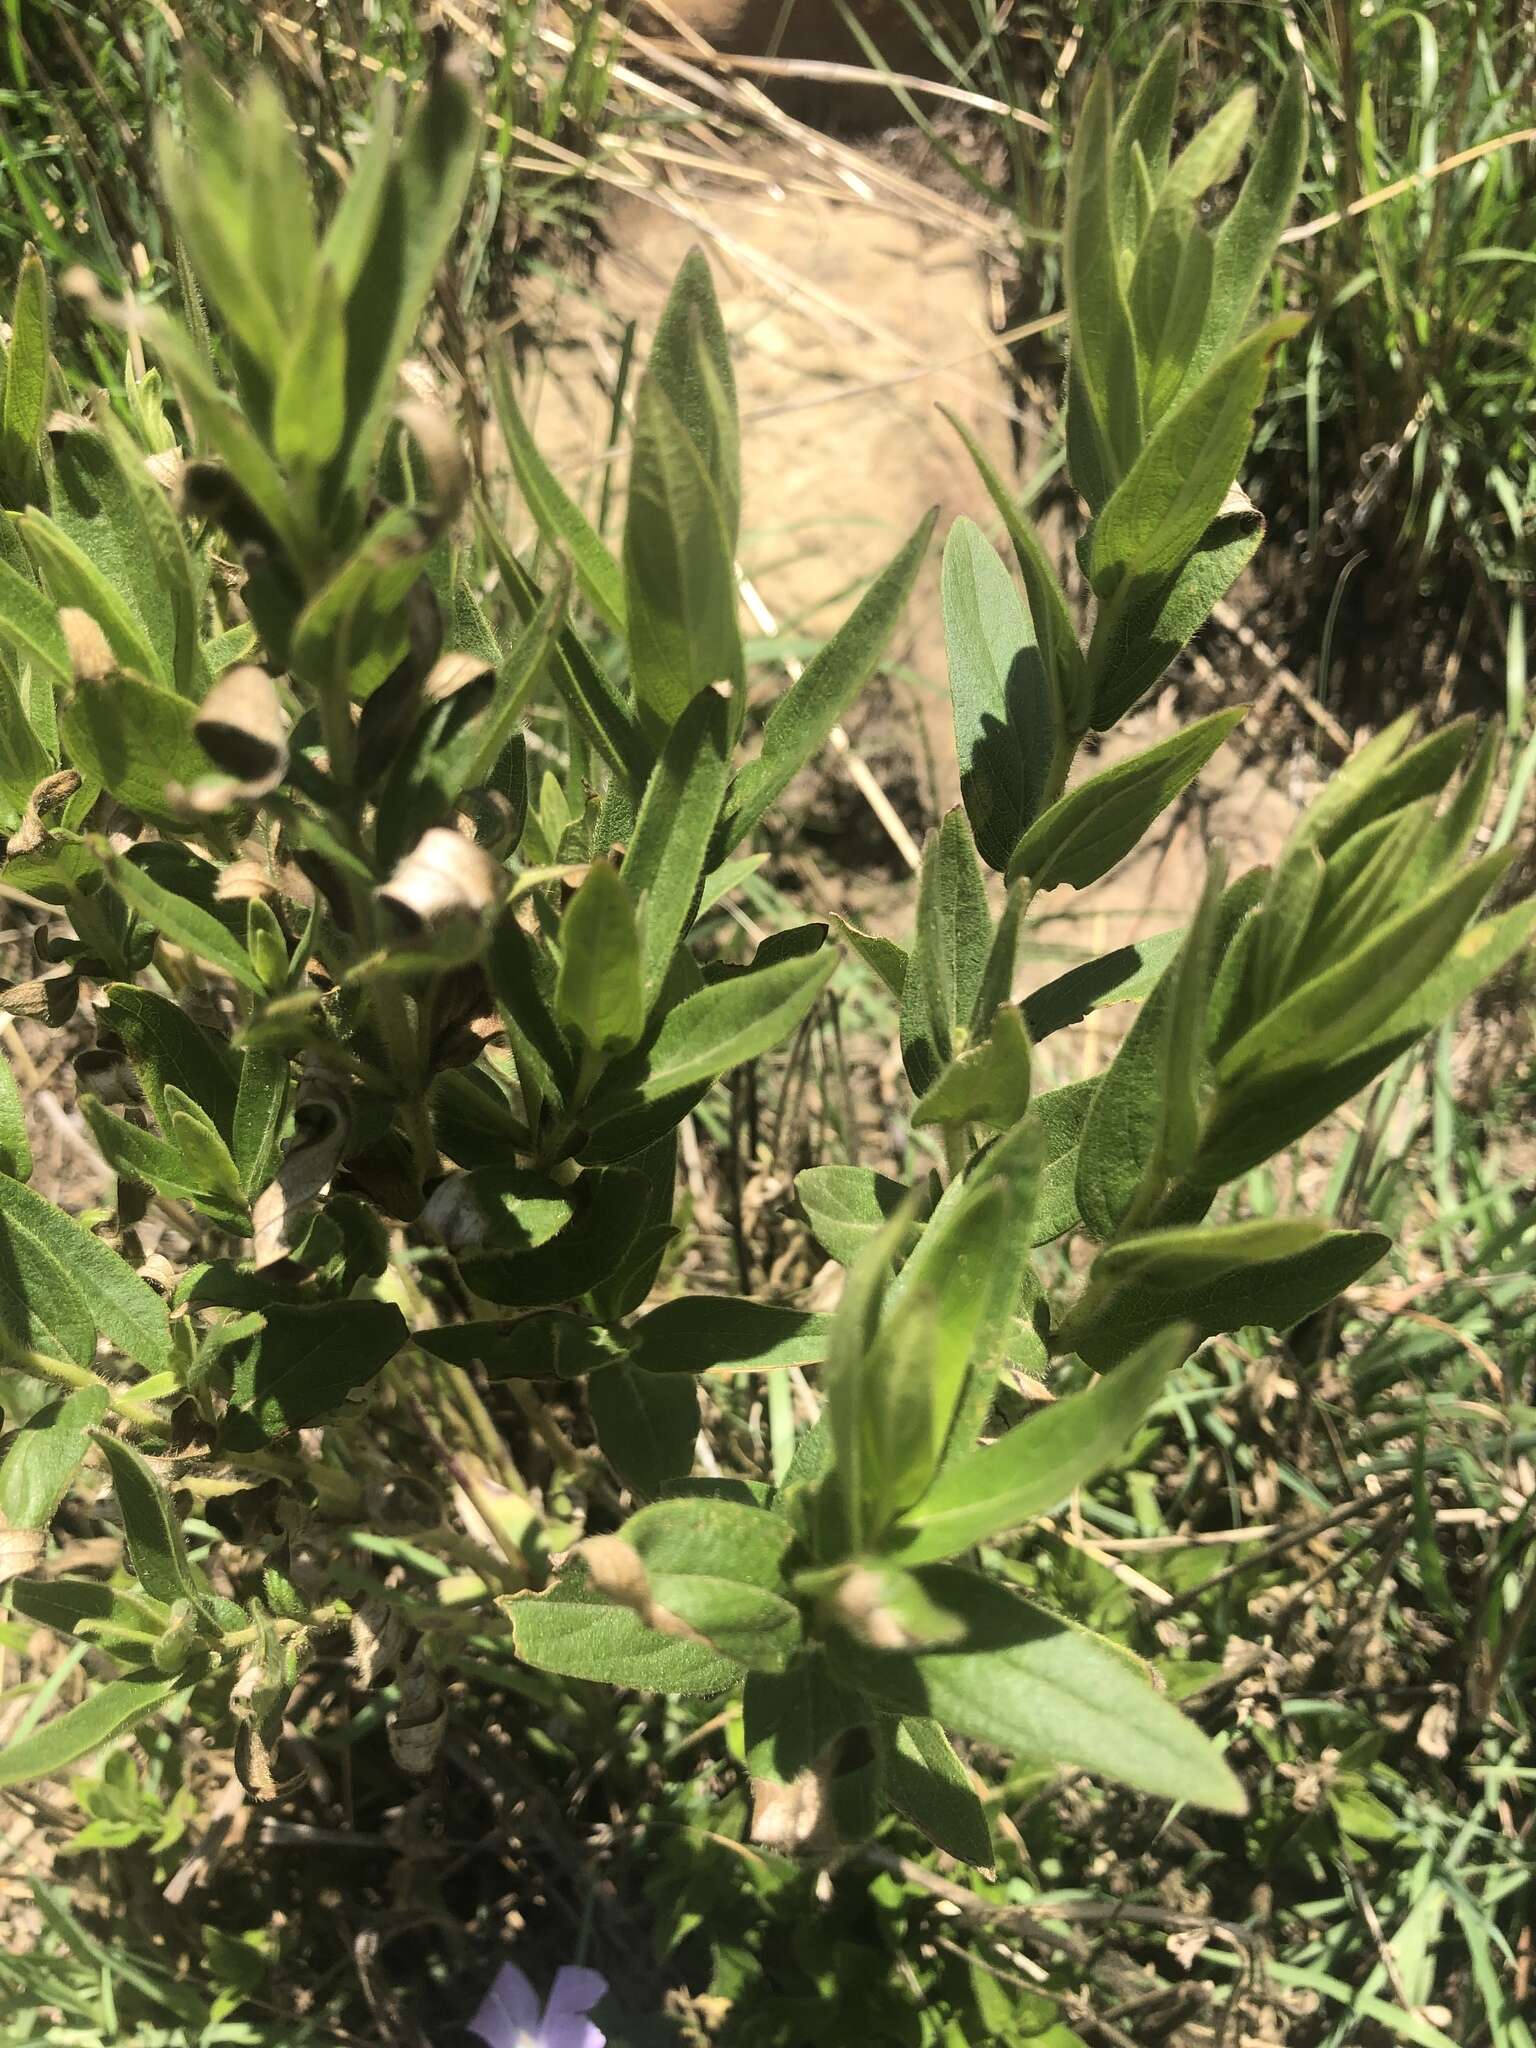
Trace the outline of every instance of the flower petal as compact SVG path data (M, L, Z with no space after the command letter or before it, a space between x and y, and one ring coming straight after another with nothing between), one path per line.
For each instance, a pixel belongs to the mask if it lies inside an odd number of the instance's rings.
M606 1979L595 1970L573 1966L564 1966L557 1972L546 2007L546 2018L588 2014L609 1989Z
M473 2018L468 2023L468 2030L478 2035L488 2048L524 2048L525 2043L539 2041L540 2002L527 1976L514 1965L507 1964L502 1967Z

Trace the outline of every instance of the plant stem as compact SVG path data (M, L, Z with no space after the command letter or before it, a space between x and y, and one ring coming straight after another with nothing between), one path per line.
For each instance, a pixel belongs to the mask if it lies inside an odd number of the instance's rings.
M112 1410L136 1427L159 1427L165 1419L158 1409L117 1389L102 1376L83 1366L35 1350L7 1350L2 1357L4 1365L72 1392L101 1387L107 1392Z

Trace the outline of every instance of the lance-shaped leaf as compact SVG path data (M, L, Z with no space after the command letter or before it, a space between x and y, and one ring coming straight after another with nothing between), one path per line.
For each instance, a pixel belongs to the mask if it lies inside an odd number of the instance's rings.
M1110 67L1100 63L1081 110L1070 159L1063 255L1071 344L1068 407L1069 464L1074 482L1096 513L1136 460L1142 437L1141 409L1134 335L1119 266L1112 155L1113 106Z
M693 1295L666 1302L639 1317L628 1334L631 1361L653 1374L699 1374L713 1369L760 1370L820 1363L826 1356L832 1317L750 1299Z
M57 608L40 589L8 561L0 557L0 642L9 647L19 658L29 663L52 691L72 688L73 676L67 643L58 622Z
M804 1168L795 1179L796 1192L814 1236L827 1254L843 1266L851 1266L866 1246L903 1207L911 1192L905 1184L866 1168L832 1165Z
M555 1010L563 1026L591 1052L607 1055L625 1051L639 1040L644 1022L639 940L631 897L613 866L601 860L592 865L560 921L561 961L555 988Z
M739 439L734 381L727 338L707 259L697 245L684 257L658 322L647 363L647 376L663 389L720 497L729 545L734 549L739 525L741 497Z
M1211 239L1199 226L1159 207L1141 247L1131 285L1131 300L1142 367L1147 425L1155 427L1186 382L1209 301L1214 257Z
M109 985L103 1023L122 1039L162 1131L168 1130L170 1113L165 1091L172 1084L206 1111L223 1134L230 1132L238 1092L238 1065L227 1044L165 997L124 982Z
M221 919L186 895L166 886L142 863L113 851L108 842L92 837L90 844L112 888L128 906L166 938L253 992L263 992L262 980L248 953Z
M1042 1245L1076 1227L1081 1220L1075 1189L1080 1140L1101 1077L1094 1076L1060 1087L1034 1099L1030 1118L1039 1125L1043 1150L1036 1204L1031 1227L1032 1243Z
M557 635L549 661L550 678L585 735L636 799L645 787L655 755L628 700L567 624ZM525 624L533 620L542 600L538 586L512 552L481 499L475 505L478 529L488 546L509 595Z
M142 451L111 414L104 430L86 429L61 436L54 454L50 505L59 530L88 560L153 651L153 667L130 655L133 639L120 646L108 619L100 619L115 653L154 680L180 688L191 675L178 665L178 639L184 656L195 633L195 576L178 523L162 488L144 471Z
M1155 191L1162 181L1168 162L1184 47L1183 31L1176 30L1165 36L1115 125L1112 152L1113 217L1118 248L1132 251L1145 224L1142 202L1144 168L1146 184Z
M1059 1350L1072 1350L1100 1371L1118 1364L1158 1331L1176 1323L1191 1325L1200 1338L1252 1326L1285 1330L1327 1303L1381 1259L1391 1240L1372 1231L1335 1231L1306 1220L1280 1220L1155 1231L1127 1239L1099 1253L1084 1293L1065 1318L1056 1336Z
M1219 856L1213 856L1200 904L1176 959L1141 1008L1114 1061L1097 1088L1078 1145L1076 1196L1081 1218L1091 1235L1107 1239L1131 1217L1148 1214L1169 1184L1189 1170L1198 1139L1199 1092L1206 1052L1207 1013L1217 958L1223 875Z
M1136 846L1153 821L1196 776L1245 715L1242 706L1202 718L1144 752L1098 773L1068 792L1047 810L1018 844L1008 865L1009 882L1026 876L1038 891L1065 885L1081 888L1103 875Z
M993 935L982 876L963 812L951 811L925 847L919 887L915 937L904 980L901 1019L901 1047L909 1081L920 1094L932 1086L955 1053L957 1030L968 1028L985 972Z
M1164 1798L1184 1800L1221 1812L1240 1813L1246 1804L1241 1787L1210 1740L1134 1670L1125 1657L1087 1632L1037 1609L1005 1588L955 1567L934 1564L915 1573L930 1599L965 1625L959 1643L915 1653L871 1650L845 1636L835 1639L833 1669L892 1712L938 1720L945 1728L1039 1762L1079 1768Z
M98 1331L121 1352L153 1372L167 1370L172 1360L167 1306L117 1253L74 1219L20 1183L0 1177L0 1326L25 1345L87 1365L93 1361Z
M1446 958L1479 905L1509 868L1512 853L1507 849L1472 864L1384 925L1345 959L1307 980L1240 1039L1219 1063L1218 1080L1226 1091L1262 1076L1270 1081L1288 1071L1313 1071L1348 1056L1430 980Z
M585 1109L586 1119L596 1126L639 1108L659 1103L718 1076L777 1045L808 1014L837 966L836 955L827 947L809 957L793 958L707 986L669 1010L649 1046L607 1070Z
M626 1488L648 1499L662 1493L668 1481L687 1476L693 1468L695 1443L700 1425L698 1394L692 1378L657 1374L623 1361L591 1374L587 1389L588 1406L602 1452Z
M1304 324L1299 317L1287 316L1274 320L1232 348L1156 428L1094 525L1091 552L1091 582L1105 599L1173 574L1198 545L1233 484L1250 438L1252 415L1267 381L1269 360L1275 348Z
M695 907L726 788L729 766L730 704L718 691L706 691L692 702L673 729L645 791L621 868L623 883L634 901L638 920L643 1013L649 1015L663 987L675 950L686 935Z
M1264 533L1264 520L1236 486L1179 569L1166 579L1149 579L1123 591L1116 602L1100 608L1087 657L1092 728L1104 732L1122 719L1167 670L1255 554Z
M978 1123L1000 1131L1011 1128L1028 1110L1031 1082L1031 1054L1028 1036L1020 1010L1008 1006L998 1011L987 1038L958 1055L912 1109L913 1126Z
M1210 1110L1191 1178L1202 1187L1216 1187L1267 1160L1361 1090L1527 946L1536 927L1536 902L1528 902L1466 930L1437 963L1425 961L1413 992L1365 1037L1324 1064L1289 1064L1273 1078L1265 1074L1219 1093Z
M187 1599L201 1611L210 1596L209 1582L189 1559L184 1535L168 1491L139 1453L127 1442L100 1430L95 1437L109 1467L134 1575L143 1592L168 1605Z
M445 250L458 222L475 165L481 126L470 76L461 56L438 51L424 87L415 95L399 144L379 169L381 185L371 219L361 203L349 217L347 232L351 247L325 250L342 283L351 278L345 299L346 361L346 418L340 446L326 475L327 497L333 501L358 483L373 458L375 436L393 396L397 367L412 341Z
M625 602L622 573L608 548L579 507L564 490L540 452L514 393L505 355L491 356L491 390L502 435L525 504L544 541L568 554L584 594L605 622L621 636L625 629Z
M230 1423L240 1423L239 1439L257 1440L300 1428L340 1407L347 1396L376 1376L405 1341L409 1330L394 1303L359 1299L299 1306L275 1302L262 1311L266 1325L243 1350L232 1373Z
M12 302L10 343L5 355L3 400L0 404L0 473L12 487L13 503L29 494L37 478L39 442L46 413L50 349L49 297L46 271L35 249L28 245L24 251Z
M944 551L942 597L954 730L963 799L981 857L999 872L1038 811L1056 747L1057 721L1052 689L1032 619L1002 561L973 521L961 516L952 527Z
M837 633L818 650L796 682L776 701L764 725L757 756L742 768L731 787L714 855L717 862L746 839L802 766L816 755L875 670L913 586L929 542L936 515L931 511L867 591Z
M516 1654L533 1667L563 1676L674 1696L717 1693L740 1683L741 1666L704 1641L654 1630L635 1609L608 1600L590 1583L583 1565L563 1572L548 1592L517 1594L496 1602L510 1622Z
M583 1174L565 1192L576 1213L545 1241L518 1248L465 1250L458 1261L466 1284L486 1299L508 1307L534 1308L574 1302L621 1270L645 1220L646 1180L640 1172L623 1169L608 1169Z
M71 761L81 772L151 823L173 832L186 830L185 810L166 793L169 783L189 787L207 773L208 762L194 735L195 706L187 699L130 674L117 674L103 681L85 680L61 717L60 728Z
M1008 535L1021 573L1035 638L1049 683L1056 724L1064 730L1078 727L1086 700L1086 674L1084 661L1057 574L1030 522L966 425L943 406L939 408L962 438Z
M92 1429L103 1417L111 1400L108 1388L86 1387L37 1411L16 1433L0 1465L0 1530L45 1530L89 1447Z
M700 454L663 387L649 375L642 383L636 409L623 553L632 685L642 727L659 746L693 697L719 680L740 691L744 674L732 548L720 496Z
M23 1101L9 1059L0 1054L0 1173L19 1181L28 1180L32 1170L32 1157Z
M937 1721L924 1716L883 1717L876 1727L884 1794L899 1813L940 1849L962 1862L989 1869L994 1859L985 1810L968 1774Z
M94 1687L83 1702L0 1752L0 1790L56 1776L118 1736L126 1733L187 1687L193 1674L184 1671L170 1676L149 1668L114 1678Z
M1306 156L1308 128L1305 80L1300 64L1292 65L1242 188L1216 235L1209 311L1194 362L1201 369L1238 335L1268 274L1278 242L1292 210Z
M45 585L58 606L82 610L97 623L118 665L147 680L140 686L167 685L170 679L152 638L128 597L105 575L75 535L36 506L23 515L17 525Z
M1196 1339L1190 1328L1176 1324L1156 1336L1133 1357L1090 1388L1050 1403L985 1447L946 1465L922 1500L910 1509L887 1539L886 1552L907 1566L949 1557L1037 1519L1118 1460L1137 1433L1172 1372L1193 1350Z

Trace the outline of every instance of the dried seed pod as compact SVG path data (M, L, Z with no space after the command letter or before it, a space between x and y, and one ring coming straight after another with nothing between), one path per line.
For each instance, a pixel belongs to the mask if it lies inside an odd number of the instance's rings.
M239 783L242 795L252 797L268 793L285 775L289 758L287 739L289 723L270 674L256 665L242 664L228 670L214 684L203 701L193 726L196 736L211 760Z
M454 830L437 826L426 832L375 894L406 930L433 930L461 918L477 918L497 907L507 888L507 874L490 855Z
M16 1529L0 1526L0 1584L31 1572L42 1562L47 1544L47 1531L43 1529Z
M412 439L422 459L430 491L431 522L435 531L441 531L456 517L467 497L471 481L469 466L455 421L440 405L412 397L396 407L396 418Z
M352 1646L352 1662L359 1685L366 1691L372 1690L385 1675L399 1663L407 1643L407 1630L395 1609L382 1599L370 1598L350 1617L349 1628Z
M0 987L0 1009L15 1017L42 1021L58 1029L73 1016L79 1000L79 977L72 969Z
M351 1128L351 1105L346 1086L325 1068L311 1063L300 1079L295 1102L295 1127L274 1180L259 1195L252 1209L254 1262L259 1269L279 1262L297 1239L304 1210L326 1188L339 1165Z
M81 777L76 770L67 767L41 779L32 791L20 825L10 837L7 846L7 857L36 851L46 844L48 836L45 820L61 811L81 787Z
M501 791L488 787L479 787L465 792L457 802L457 830L494 857L510 853L519 821L517 809Z
M414 1659L401 1675L399 1706L387 1717L386 1730L391 1754L399 1768L413 1776L425 1776L433 1769L447 1729L447 1699L435 1673L421 1661Z
M82 1051L75 1059L74 1068L78 1087L111 1107L138 1106L144 1103L144 1095L135 1070L120 1046L100 1046Z

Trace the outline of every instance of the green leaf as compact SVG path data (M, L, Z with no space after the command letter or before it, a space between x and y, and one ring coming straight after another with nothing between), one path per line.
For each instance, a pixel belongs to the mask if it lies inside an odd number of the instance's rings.
M937 1721L922 1715L881 1720L878 1727L884 1793L898 1812L946 1854L975 1867L990 1868L994 1859L986 1813L967 1773Z
M15 1435L0 1466L0 1529L41 1530L48 1526L89 1446L93 1427L101 1421L110 1403L110 1390L103 1386L84 1388L35 1412Z
M90 1643L125 1662L144 1661L170 1620L170 1607L125 1586L109 1586L100 1581L63 1575L47 1579L17 1579L8 1591L13 1611L56 1631Z
M1134 337L1119 266L1112 154L1113 107L1110 67L1100 62L1080 112L1069 165L1063 267L1071 334L1071 384L1069 396L1069 461L1074 481L1096 511L1136 460L1142 437L1141 410Z
M18 1182L0 1180L0 1323L25 1343L86 1365L93 1361L97 1331L122 1353L154 1373L168 1369L172 1361L167 1306L121 1257L72 1218Z
M734 549L739 523L741 484L735 388L727 338L707 260L697 245L683 259L658 323L647 364L647 377L663 389L721 499L729 543Z
M196 707L187 699L125 672L101 682L83 682L61 717L60 728L70 762L87 778L105 788L122 803L159 828L178 833L186 829L185 815L166 795L169 782L189 787L208 773L208 762L193 733Z
M555 988L555 1010L563 1026L591 1052L608 1055L626 1051L640 1039L645 1020L639 935L629 892L612 864L595 861L563 914L560 928L561 960Z
M9 1059L0 1053L0 1172L18 1181L28 1180L32 1170L32 1156L26 1125L24 1106Z
M666 1499L640 1510L624 1526L622 1535L643 1566L653 1601L745 1669L780 1671L799 1644L802 1628L797 1610L784 1596L784 1558L795 1536L791 1525L780 1516L755 1506L697 1496Z
M536 1094L540 1101L559 1106L570 1099L575 1083L575 1058L554 1014L554 971L547 952L524 931L510 907L496 923L487 957L488 976L507 1030L525 1094ZM526 1107L530 1119L537 1116L532 1101Z
M981 857L998 872L1005 868L1013 848L1038 813L1056 747L1057 720L1048 673L1037 643L1034 624L1004 564L974 522L962 516L953 524L943 553L942 600L955 740L964 803Z
M545 542L568 553L584 594L605 622L619 635L625 634L625 597L621 571L604 542L562 487L541 455L516 400L504 354L490 357L491 390L502 437L526 506Z
M936 514L930 512L868 590L838 632L818 650L796 682L776 701L764 725L758 755L741 769L731 787L714 855L717 860L744 841L801 768L818 753L874 672L910 594L930 541Z
M648 1016L662 990L675 951L689 929L725 792L729 770L731 705L713 690L701 693L677 721L647 786L621 867L622 880L633 899L639 924L642 1009Z
M642 1370L631 1363L620 1363L594 1373L588 1381L588 1407L596 1429L599 1447L624 1485L642 1496L655 1497L668 1481L690 1474L700 1422L697 1390L691 1380Z
M698 1374L714 1369L767 1370L794 1365L814 1365L826 1358L831 1316L749 1299L695 1295L668 1301L642 1315L629 1331L631 1361L652 1375Z
M287 1102L289 1059L283 1050L255 1048L243 1054L229 1142L245 1200L253 1199L272 1177Z
M120 643L108 618L99 619L118 658L166 687L178 684L177 643L179 630L186 631L188 655L195 635L193 571L178 524L162 489L143 470L143 452L111 414L105 430L84 429L61 436L55 447L50 505L59 532L92 565L132 624ZM142 642L151 651L148 664L133 651ZM74 599L96 614L88 597Z
M1106 1248L1094 1263L1087 1289L1062 1322L1057 1339L1059 1349L1073 1350L1095 1369L1107 1371L1168 1324L1189 1323L1201 1339L1250 1325L1285 1330L1327 1303L1381 1259L1391 1240L1372 1231L1334 1231L1310 1221L1284 1220L1152 1231Z
M969 1025L985 973L993 935L983 882L964 812L951 810L925 847L919 885L915 938L904 981L901 1018L901 1046L908 1078L918 1094L928 1091L957 1051L956 1033Z
M1270 270L1278 241L1292 210L1306 158L1308 127L1305 81L1300 63L1291 65L1253 163L1238 196L1216 236L1210 311L1195 361L1202 368L1239 333Z
M796 1653L782 1673L750 1672L743 1686L743 1737L750 1775L786 1784L817 1763L846 1731L865 1725L870 1713L861 1696L832 1676L824 1652L809 1645Z
M211 1594L207 1578L190 1563L182 1528L167 1490L132 1444L98 1429L94 1439L108 1462L135 1579L145 1594L168 1605L187 1599L201 1612Z
M1207 1014L1217 958L1217 927L1222 905L1223 869L1214 854L1199 906L1176 959L1144 1004L1095 1093L1079 1140L1076 1194L1081 1219L1090 1234L1102 1240L1151 1212L1169 1184L1187 1172L1194 1158L1199 1126L1199 1088L1206 1054Z
M1219 1095L1210 1113L1192 1176L1202 1186L1216 1186L1263 1162L1353 1096L1520 952L1536 929L1536 902L1528 902L1466 930L1437 964L1425 971L1411 995L1351 1049L1318 1068L1290 1065L1273 1083L1266 1077Z
M990 1444L946 1465L921 1501L909 1511L886 1540L885 1552L906 1567L952 1556L1036 1520L1114 1463L1132 1442L1172 1372L1194 1349L1195 1337L1189 1328L1177 1324L1156 1336L1114 1372L1091 1387L1043 1407Z
M550 1378L573 1379L613 1364L615 1348L603 1331L576 1314L556 1310L501 1321L482 1320L415 1332L414 1341L430 1354L460 1366L479 1364L491 1381Z
M120 1676L94 1687L83 1702L0 1752L0 1790L56 1776L79 1760L137 1725L189 1684L186 1672L167 1677L151 1669Z
M394 396L397 367L412 341L445 250L457 226L476 161L481 125L472 83L460 59L438 55L423 90L417 90L398 146L377 174L383 186L375 202L368 192L348 219L342 250L325 249L344 286L349 269L354 277L345 299L346 420L341 445L327 476L328 494L333 500L360 482L372 460L379 423Z
M1159 679L1190 640L1257 551L1264 532L1264 521L1252 505L1245 500L1214 518L1180 568L1164 580L1153 579L1122 591L1116 602L1100 608L1087 657L1092 728L1104 732L1117 723Z
M1187 381L1209 301L1214 260L1213 241L1199 226L1159 207L1140 250L1131 284L1131 300L1141 360L1146 418L1149 426L1155 426Z
M1093 530L1090 579L1097 594L1105 598L1178 571L1218 514L1248 446L1253 413L1267 381L1269 360L1275 348L1304 324L1300 316L1285 316L1267 323L1216 362L1186 398L1159 424L1099 516Z
M56 606L9 562L0 557L0 640L31 666L50 689L67 690L74 685L67 644L58 623Z
M1017 846L1007 869L1010 884L1023 875L1040 891L1064 885L1081 888L1098 879L1130 852L1162 811L1192 781L1245 715L1242 706L1203 717L1142 753L1098 773L1063 796L1044 813Z
M547 1592L518 1594L498 1599L496 1604L511 1622L515 1652L525 1663L561 1676L675 1696L717 1693L739 1683L740 1665L705 1643L662 1633L647 1626L636 1611L607 1600L591 1586L582 1567L565 1571Z
M242 1352L234 1369L231 1394L235 1412L264 1438L297 1429L339 1408L347 1396L377 1375L410 1335L404 1318L391 1302L360 1299L299 1306L276 1302L264 1309L265 1327Z
M232 1203L203 1184L191 1164L174 1145L116 1114L98 1099L85 1094L80 1105L92 1135L106 1163L120 1179L141 1183L172 1199L190 1202L222 1227L242 1236L250 1230L250 1215L243 1196Z
M586 1109L588 1120L597 1126L633 1109L662 1102L760 1055L782 1040L809 1012L838 965L835 954L828 947L811 956L791 959L705 987L667 1012L650 1047L606 1072Z
M1178 951L1187 933L1183 927L1130 942L1068 971L1025 998L1021 1008L1033 1044L1083 1019L1096 1009L1130 1001L1140 1001L1149 995Z
M532 1308L574 1302L621 1269L644 1221L646 1182L641 1172L616 1168L584 1173L564 1191L576 1209L571 1221L546 1241L524 1251L494 1250L466 1252L460 1259L460 1272L473 1291L505 1307Z
M131 908L164 936L253 992L263 993L261 978L245 949L217 916L189 898L164 886L145 867L125 855L114 853L106 841L92 838L91 847L111 887Z
M132 984L116 983L107 986L103 1024L122 1039L163 1132L169 1128L170 1111L165 1091L172 1084L206 1111L222 1134L229 1133L237 1099L237 1066L228 1045L166 998Z
M399 506L383 513L304 605L293 624L287 666L313 689L366 700L394 669L408 649L409 629L406 601L421 572L422 537L416 512Z
M238 1214L245 1199L239 1172L226 1143L207 1113L173 1085L167 1086L165 1098L170 1120L167 1136L186 1163L197 1186L220 1197L225 1204Z
M38 447L46 414L50 348L48 280L37 250L28 245L24 250L12 302L10 343L5 355L3 404L0 408L0 469L7 481L29 490L38 470Z
M127 597L104 574L76 537L36 506L23 515L17 524L44 584L58 606L83 609L99 624L114 656L124 669L134 671L143 689L166 684L169 680L150 635ZM164 773L156 786L163 789Z
M980 1044L966 1048L944 1071L937 1082L918 1101L912 1112L912 1125L978 1123L999 1130L1007 1130L1024 1116L1029 1104L1031 1081L1031 1050L1024 1021L1018 1008L1005 1007L997 1012L990 1035Z
M833 1165L806 1168L796 1175L795 1190L813 1234L829 1256L845 1267L852 1265L865 1248L906 1205L911 1192L907 1186L872 1169Z
M1062 1086L1034 1099L1030 1115L1040 1128L1044 1148L1031 1234L1034 1245L1046 1244L1081 1223L1076 1192L1076 1178L1080 1140L1101 1077L1095 1076Z
M1022 514L1015 499L963 422L941 405L940 410L962 438L1007 533L1022 575L1034 634L1049 683L1057 730L1074 729L1080 722L1087 695L1085 662L1057 575L1031 524Z
M281 462L302 475L320 470L337 453L345 426L347 335L342 313L342 298L334 272L324 262L314 269L304 316L292 339L277 390L273 427L273 444Z
M736 585L731 543L721 499L696 446L661 385L649 374L642 382L636 408L623 554L632 684L642 727L658 746L695 695L719 680L737 694L743 683L743 659L736 613Z
M594 659L568 625L557 636L550 662L551 680L587 738L636 797L644 789L655 757L626 696ZM526 622L532 620L542 599L538 587L512 553L481 500L476 500L477 523L519 616Z
M1431 978L1453 947L1480 903L1507 870L1513 853L1509 849L1472 864L1387 923L1343 961L1308 980L1237 1041L1219 1063L1218 1080L1225 1091L1260 1078L1270 1082L1286 1072L1314 1070L1348 1056Z
M834 912L831 916L835 927L848 941L864 964L870 969L899 1004L903 1001L909 958L907 951L895 941L862 930L854 925L842 914Z
M1241 1813L1246 1805L1242 1789L1212 1743L1117 1654L1086 1632L1047 1615L1004 1588L957 1568L936 1565L915 1574L935 1604L954 1613L966 1626L959 1644L912 1654L871 1650L843 1636L833 1646L834 1670L897 1714L937 1720L947 1728L1034 1762L1081 1768L1163 1798L1187 1801L1220 1812Z
M1176 29L1163 38L1150 64L1145 68L1126 107L1115 124L1111 168L1115 235L1118 248L1131 252L1144 225L1137 202L1139 185L1138 152L1152 188L1160 186L1168 163L1178 91L1184 56L1184 35Z

